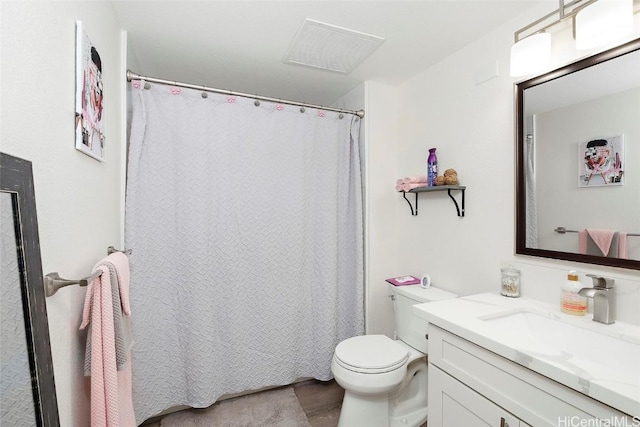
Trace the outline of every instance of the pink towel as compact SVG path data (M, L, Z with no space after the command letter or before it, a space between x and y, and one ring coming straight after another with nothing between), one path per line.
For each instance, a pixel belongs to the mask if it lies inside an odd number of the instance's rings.
M615 230L597 229L588 229L579 231L579 251L582 255L587 253L587 235L591 238L598 247L604 256L607 256L610 250L612 240L615 234Z
M406 177L402 179L402 184L413 183L425 183L427 182L427 178L424 174L419 176L414 176Z
M399 192L404 191L408 191L412 189L417 187L426 186L427 182L427 177L423 175L418 175L397 179L395 187L395 190Z
M579 230L578 234L579 236L579 253L582 254L587 254L587 240L588 234L586 230Z
M130 275L128 258L122 252L115 252L97 263L92 271L102 271L101 275L88 285L84 303L83 318L80 329L84 329L91 323L91 423L92 427L136 427L132 398L131 365L130 354L127 367L119 371L117 369L114 324L114 310L122 310L125 315L130 316L129 289ZM112 286L119 286L122 307L113 307L112 300ZM118 283L111 283L109 267L104 263L110 263L116 268Z
M428 184L425 182L421 183L406 183L402 185L402 191L409 191L415 188L422 187L426 186Z
M623 232L619 232L618 243L618 258L627 259L628 257L628 250L627 233Z
M422 187L426 186L428 184L425 182L419 183L415 182L417 183L412 183L396 184L395 187L395 191L399 192L406 191L404 192L409 191L415 188Z

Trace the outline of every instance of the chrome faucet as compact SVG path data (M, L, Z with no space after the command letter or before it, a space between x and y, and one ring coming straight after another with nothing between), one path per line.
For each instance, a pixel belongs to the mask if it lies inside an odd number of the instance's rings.
M614 289L614 279L602 277L597 275L586 274L593 279L593 288L583 288L578 291L579 295L593 299L594 303L593 317L593 321L599 322L605 324L611 324L615 323L616 307L616 295Z

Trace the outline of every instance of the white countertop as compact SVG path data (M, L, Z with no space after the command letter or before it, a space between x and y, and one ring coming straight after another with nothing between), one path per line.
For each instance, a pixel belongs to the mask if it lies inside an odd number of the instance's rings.
M507 298L498 294L486 293L442 301L415 305L413 312L431 323L501 356L630 415L640 416L640 356L640 327L620 322L610 325L593 322L591 313L581 316L574 316L562 313L559 308L537 301L520 298ZM508 322L494 322L485 320L516 312L532 313L605 336L600 342L586 343L579 342L581 354L575 355L566 350L559 351L520 330L516 322L511 328ZM633 351L618 355L615 351L607 353L607 343L615 343L611 339L625 341ZM593 348L593 357L585 356ZM566 337L582 339L578 332L575 337Z

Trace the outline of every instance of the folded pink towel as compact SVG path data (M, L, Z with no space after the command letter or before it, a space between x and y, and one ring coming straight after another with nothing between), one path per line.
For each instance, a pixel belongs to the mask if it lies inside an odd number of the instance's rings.
M428 186L426 182L422 183L411 183L397 184L395 187L395 191L400 192L406 192L419 187L423 187Z
M402 179L402 184L413 183L426 183L427 181L427 177L423 175L419 175L421 176L414 176L406 177Z
M409 191L415 188L428 186L427 185L426 181L421 183L406 183L402 185L402 191Z
M589 235L599 248L602 252L604 256L607 256L610 250L611 246L612 240L615 234L615 230L597 229L586 229Z
M397 179L395 187L395 190L399 192L404 191L408 191L415 188L422 186L426 186L427 182L427 177L423 175L418 175Z
M597 229L588 229L579 231L579 251L582 255L587 253L587 235L591 238L600 250L604 256L607 256L610 250L612 241L615 234L615 230ZM626 235L625 240L626 242Z
M590 237L606 257L610 251L612 239L616 235L614 231L612 236L611 241L607 242L609 229L603 231L606 233L596 233L604 230L580 230L578 233L579 235L579 253L584 254L588 254L588 238ZM623 232L618 232L618 250L617 257L623 259L628 259L628 246L627 233ZM596 236L603 234L605 237L601 239L600 244L592 235L593 231Z

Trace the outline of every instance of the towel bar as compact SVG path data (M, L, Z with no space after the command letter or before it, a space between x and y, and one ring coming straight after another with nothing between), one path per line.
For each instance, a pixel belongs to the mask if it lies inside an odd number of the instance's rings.
M100 276L102 272L101 271L97 271L90 275L81 279L76 280L72 280L61 278L57 272L48 273L44 278L45 293L47 297L54 295L60 288L71 285L87 286L89 282Z
M49 273L44 276L45 297L53 296L60 288L71 285L87 286L90 282L101 275L101 271L96 271L90 275L81 279L73 280L63 278L56 272ZM109 255L115 252L121 252L127 255L131 255L131 250L120 250L116 249L112 246L107 247L107 254Z
M556 227L554 230L555 232L560 234L571 233L577 233L580 231L576 230L573 230L567 229L564 227ZM635 237L640 236L640 234L638 233L627 233L627 236L630 236Z
M121 252L127 255L130 255L132 251L131 249L120 250L115 248L114 246L109 246L107 249L107 254L109 255L115 252Z

